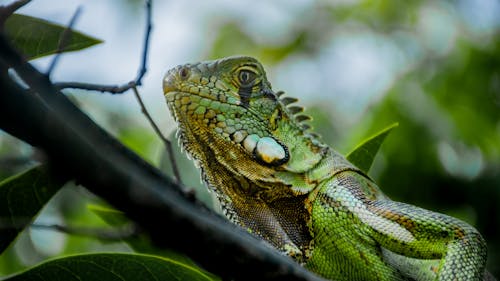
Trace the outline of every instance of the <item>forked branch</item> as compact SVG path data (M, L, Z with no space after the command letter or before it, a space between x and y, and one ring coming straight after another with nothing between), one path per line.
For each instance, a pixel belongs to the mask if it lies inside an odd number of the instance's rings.
M136 77L131 81L121 85L102 85L89 83L75 82L64 82L54 83L54 86L59 90L70 88L77 89L102 92L107 92L113 94L120 94L126 92L134 87L142 85L142 80L147 71L147 60L148 56L149 48L150 37L152 29L152 0L146 0L146 25L142 53L141 60Z
M70 88L87 90L91 91L106 92L113 94L120 94L132 89L136 97L141 108L142 113L145 115L155 132L162 141L166 149L175 179L177 183L182 183L180 174L176 160L174 156L171 141L166 138L156 124L147 110L137 90L137 86L142 85L142 80L147 71L147 63L149 48L150 37L152 28L152 0L146 0L146 24L141 61L136 78L125 84L121 85L104 85L76 82L67 82L55 83L55 87L59 90ZM75 20L78 15L79 9L78 9L64 33L61 38L59 47L62 49L69 36L71 28ZM48 71L49 76L59 57L60 52L57 53Z
M178 190L182 188L120 143L95 123L54 86L47 75L39 72L11 47L4 35L0 31L0 128L12 135L44 150L53 168L61 177L74 179L91 191L124 212L150 235L152 242L159 247L166 247L186 254L208 270L228 280L322 280L243 230L201 207L189 200ZM22 87L8 75L8 68L14 69L28 86L29 91Z

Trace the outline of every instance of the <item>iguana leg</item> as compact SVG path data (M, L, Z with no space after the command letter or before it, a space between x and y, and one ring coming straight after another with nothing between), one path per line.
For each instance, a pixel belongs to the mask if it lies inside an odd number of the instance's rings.
M333 280L408 280L394 267L384 260L382 249L372 235L371 223L376 225L381 218L369 212L365 203L355 197L353 193L364 194L366 190L360 187L358 178L363 178L354 172L342 172L342 173L324 182L310 195L311 211L310 231L314 237L311 255L306 265L307 268Z
M481 280L484 272L487 251L485 242L477 230L465 223L452 217L406 204L387 200L379 200L371 203L369 208L374 214L394 222L403 227L411 233L411 239L401 239L392 235L389 230L385 233L375 228L372 236L385 248L396 253L409 257L424 259L440 259L439 267L435 269L439 280Z
M317 196L317 201L324 205L315 209L318 211L331 210L329 214L332 218L322 217L336 224L339 229L346 228L341 224L345 217L351 224L350 229L339 235L349 235L351 239L356 239L352 246L345 245L352 251L360 244L372 244L372 252L378 249L385 249L406 257L421 259L440 259L436 268L432 268L437 274L437 280L481 280L484 273L486 258L486 244L479 232L469 225L452 217L406 204L392 201L382 196L369 192L375 185L367 178L354 172L344 172L337 175L324 186ZM333 236L330 243L337 243ZM378 264L371 261L372 266ZM364 253L370 252L365 249Z

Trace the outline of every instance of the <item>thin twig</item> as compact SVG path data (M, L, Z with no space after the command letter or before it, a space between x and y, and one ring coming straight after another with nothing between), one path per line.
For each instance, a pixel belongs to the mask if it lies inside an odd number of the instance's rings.
M113 94L120 94L130 89L135 86L135 81L131 81L127 83L122 85L105 85L93 84L77 82L66 82L54 83L54 86L59 90L70 88L74 89L91 90L89 91L107 92Z
M141 62L136 79L123 85L102 85L77 82L70 82L54 83L54 86L59 90L68 88L79 89L103 92L107 92L113 94L121 94L132 88L134 92L143 112L157 134L162 140L166 148L171 163L174 176L177 183L182 183L180 175L173 152L172 144L161 132L153 120L142 102L142 101L136 87L142 84L142 79L147 71L147 60L149 49L149 43L152 26L152 0L146 0L146 28Z
M11 3L11 4L3 6L0 6L0 29L3 29L4 24L8 17L11 15L20 8L30 2L32 0L19 0L17 1Z
M133 224L129 224L122 227L111 229L98 228L80 227L71 226L54 224L43 224L35 223L30 225L30 228L47 230L56 231L72 235L84 236L89 237L105 240L118 241L124 239L133 237L139 234L138 228Z
M33 162L33 160L31 157L19 156L3 156L0 160L0 167L2 170L6 169L17 168L15 167L25 166Z
M166 138L162 133L150 115L145 106L135 85L132 89L139 104L142 112L146 117L157 134L160 137L164 144L166 149L169 156L169 159L171 163L174 176L175 179L177 183L182 183L182 182L176 161L174 155L171 141Z
M153 244L159 247L172 249L187 254L206 269L219 275L224 280L321 280L299 265L243 230L215 215L197 206L180 194L178 186L107 133L80 110L65 96L56 91L48 78L23 60L21 56L11 46L0 31L0 128L12 135L44 150L58 176L65 179L74 178L96 195L104 199L117 208L122 210L148 234ZM8 67L12 67L37 95L31 93L22 88L4 71Z
M56 54L53 59L47 71L47 76L51 76L50 75L55 67L60 57L60 56L69 43L71 39L73 27L76 22L77 19L81 12L81 7L79 6L76 10L71 19L69 23L62 33L60 37L59 43L57 49Z
M152 27L152 0L146 0L146 27L144 40L144 44L142 52L142 59L138 71L136 78L125 84L121 85L100 85L88 83L74 82L66 82L54 83L54 86L59 90L70 88L76 89L80 89L92 91L105 92L113 94L121 94L134 87L142 85L142 79L147 71L147 60L149 49L149 44Z
M144 41L142 57L142 61L138 74L137 78L135 80L135 85L139 87L142 83L142 79L145 74L147 71L147 59L149 48L149 44L150 36L152 28L152 1L150 0L146 0L146 29Z

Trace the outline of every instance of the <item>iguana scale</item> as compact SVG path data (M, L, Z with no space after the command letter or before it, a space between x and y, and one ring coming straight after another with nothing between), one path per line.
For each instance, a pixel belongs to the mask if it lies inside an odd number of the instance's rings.
M297 100L273 91L261 64L252 57L230 57L217 60L181 65L169 70L163 81L163 88L169 108L178 125L178 136L183 147L201 168L203 180L215 192L225 214L230 220L270 243L274 247L316 273L332 280L482 280L485 275L486 244L478 231L471 226L455 218L411 205L390 200L368 176L311 133L304 122L308 117L299 113L303 110L291 104Z

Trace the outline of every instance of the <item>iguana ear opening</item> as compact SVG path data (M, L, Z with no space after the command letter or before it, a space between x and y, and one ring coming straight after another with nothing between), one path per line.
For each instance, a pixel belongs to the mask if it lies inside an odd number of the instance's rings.
M255 158L261 163L273 166L277 166L281 165L285 163L289 160L289 155L288 148L271 137L264 137L259 139L253 152Z
M251 155L260 163L269 166L278 166L288 162L289 158L290 158L288 148L283 144L275 139L271 137L260 137L255 134L246 135L239 131L232 135L233 141L238 141L247 152Z

